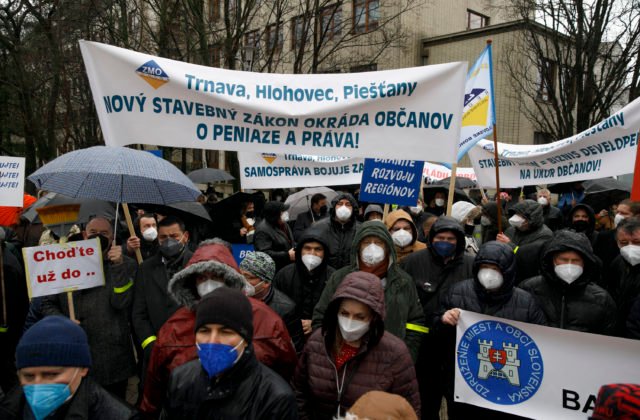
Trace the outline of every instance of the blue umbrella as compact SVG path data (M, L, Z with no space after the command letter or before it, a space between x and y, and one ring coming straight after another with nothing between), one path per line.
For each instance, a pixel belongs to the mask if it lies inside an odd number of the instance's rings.
M201 194L192 181L172 164L147 152L121 147L97 146L67 153L46 164L28 177L38 188L63 194L70 197L87 198L122 203L137 202L135 203L168 204L177 202L194 201Z

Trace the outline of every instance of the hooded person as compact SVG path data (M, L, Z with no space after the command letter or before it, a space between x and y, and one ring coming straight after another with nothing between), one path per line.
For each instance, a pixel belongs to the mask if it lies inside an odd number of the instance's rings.
M353 239L360 225L357 220L358 210L358 204L354 197L348 193L339 193L331 202L329 213L329 217L322 220L316 224L319 233L324 236L329 252L329 265L337 269L341 268L348 265L350 261L350 252Z
M424 315L420 306L415 286L410 276L400 268L397 262L397 258L393 241L384 224L377 221L370 221L362 224L353 240L351 248L351 261L349 265L335 272L328 281L313 314L312 326L315 329L320 327L326 311L337 288L349 273L357 271L365 271L376 275L383 287L388 316L385 322L386 330L405 341L414 360L417 355L420 344L421 336L424 330Z
M301 320L305 336L311 333L311 321L314 308L318 302L327 281L336 270L328 264L329 258L329 250L324 238L314 226L304 231L296 248L296 256L295 263L287 266L276 273L273 283L274 287L284 293L295 302L297 314Z
M497 202L493 201L490 201L482 204L481 223L481 243L483 244L487 242L496 240L496 238L499 232L498 227L498 209ZM504 230L508 227L508 222L503 210L501 213L501 225Z
M471 255L476 255L479 249L479 241L474 237L475 229L475 219L481 217L482 209L481 207L465 201L459 201L454 203L452 207L451 216L461 224L465 233L465 252Z
M531 294L514 286L516 275L516 260L512 249L509 245L495 241L491 241L481 246L473 264L473 278L453 284L441 301L439 314L434 321L435 328L442 329L447 341L448 355L445 359L447 405L450 419L489 418L501 418L502 413L456 402L453 397L454 393L454 361L456 334L455 330L461 310L465 310L511 320L542 325L546 325L546 317Z
M556 233L545 249L539 262L541 266L541 274L521 283L520 287L533 295L545 314L549 326L563 329L607 335L613 334L616 320L616 306L609 293L593 282L599 278L600 262L593 252L589 240L584 234L562 229Z
M253 252L248 252L242 261L239 268L244 277L254 288L253 298L257 299L265 303L275 312L280 316L285 323L297 352L301 351L304 344L304 339L301 321L296 310L296 304L285 294L274 287L272 283L275 275L275 263L268 255L262 252L257 251Z
M418 240L424 243L426 240L426 236L422 230L422 226L429 218L435 216L431 213L428 213L425 209L425 205L423 195L419 194L417 201L415 206L405 206L401 208L410 215L414 224L418 229Z
M125 403L116 398L91 379L88 374L92 366L92 360L87 335L81 327L66 317L54 315L44 318L33 325L21 338L16 350L16 363L21 386L16 387L0 400L0 418L7 420L30 419L42 420L49 419L123 420L137 418L135 411Z
M465 254L465 235L459 221L447 216L440 216L429 231L429 244L427 249L413 253L403 261L402 267L413 279L427 323L427 333L423 335L416 366L421 393L423 412L423 418L435 419L439 417L440 406L444 392L443 358L445 353L446 347L442 345L442 338L440 333L433 329L433 321L438 313L441 296L445 295L453 284L472 277L473 257Z
M574 231L584 233L591 242L592 247L596 245L598 233L595 229L596 221L595 213L592 207L586 204L580 203L573 207L569 212L566 219L566 226Z
M382 221L383 219L384 212L381 206L380 206L376 204L369 204L366 208L364 212L364 216L363 217L364 221L374 220L378 220Z
M513 247L516 254L516 264L518 268L516 280L516 285L525 279L535 276L540 273L540 261L544 247L548 241L552 239L553 233L544 223L543 213L541 205L535 201L531 200L524 200L514 205L509 211L509 223L511 226L506 230L504 234L498 234L497 240L506 243L510 243Z
M400 395L410 403L414 411L420 414L420 400L413 362L405 343L386 329L386 315L391 314L391 309L386 306L386 299L382 284L374 274L355 270L347 274L332 295L323 317L320 329L314 330L300 358L293 381L301 417L312 419L332 419L336 414L340 416L366 392L374 390Z
M412 253L426 248L426 244L418 240L419 234L411 216L403 210L395 210L387 215L385 222L393 241L399 262Z
M276 272L293 261L295 253L294 251L295 243L293 234L288 224L288 205L278 201L270 201L265 204L263 215L263 220L257 224L254 236L254 246L256 251L260 251L266 253L272 258L276 265Z
M240 272L227 243L218 239L213 239L202 242L184 269L173 276L168 285L169 293L181 306L159 331L153 348L145 381L140 410L148 417L157 418L166 394L166 388L171 372L177 367L197 358L194 330L196 318L195 307L202 297L221 286L241 290L251 294L253 289L246 281ZM253 347L258 360L273 369L286 379L290 377L297 361L294 347L285 325L281 318L264 303L256 299L249 298L253 313L253 326L254 330Z
M247 297L239 290L222 287L207 294L197 305L194 338L199 357L179 367L172 372L163 409L162 419L191 419L200 418L223 419L275 419L294 420L298 418L295 397L287 382L269 368L258 362L253 350L252 342L255 337L252 320L252 306Z

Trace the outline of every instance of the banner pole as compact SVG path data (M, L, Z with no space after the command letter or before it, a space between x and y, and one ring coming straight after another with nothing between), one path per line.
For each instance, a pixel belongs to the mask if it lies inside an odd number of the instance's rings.
M502 227L502 210L500 194L499 166L499 162L498 145L497 139L496 124L494 124L493 127L494 156L494 160L496 177L496 193L497 215L497 222L498 232L501 233L503 232Z
M130 236L135 236L135 232L133 224L127 203L122 203L122 205L124 212L125 217L129 231ZM143 260L140 249L138 247L135 251L136 257L138 264L142 264ZM115 231L114 233L114 239L115 237Z
M640 153L638 153L638 148L636 148L636 155L633 178L631 196L631 200L636 201L640 201ZM637 139L640 134L640 130L635 134Z
M383 215L383 224L386 220L386 218L388 214L390 209L390 205L389 204L385 204L384 206Z
M448 196L447 207L446 213L449 217L451 214L452 208L455 191L455 183L457 171L457 163L453 163L452 165Z

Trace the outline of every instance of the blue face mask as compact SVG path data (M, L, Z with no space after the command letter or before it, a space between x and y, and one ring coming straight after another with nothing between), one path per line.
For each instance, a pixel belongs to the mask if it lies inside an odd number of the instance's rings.
M36 419L41 420L45 418L60 407L65 401L71 397L71 393L68 384L62 384L54 383L52 384L41 384L27 385L23 386L23 390L26 399Z
M456 245L446 241L437 241L432 243L432 245L436 253L442 257L448 257L453 256L456 250Z
M212 378L232 367L236 363L240 356L238 355L237 348L241 345L244 340L241 340L237 346L233 347L229 345L218 343L206 343L196 344L201 365L208 374L210 378Z

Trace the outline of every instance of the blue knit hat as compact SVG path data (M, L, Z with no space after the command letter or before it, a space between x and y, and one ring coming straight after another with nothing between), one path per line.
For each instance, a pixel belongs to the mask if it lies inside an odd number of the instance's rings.
M68 318L61 316L49 316L39 321L24 333L17 346L16 353L16 365L18 370L26 367L49 366L86 367L91 367L91 355L87 337L85 331Z

